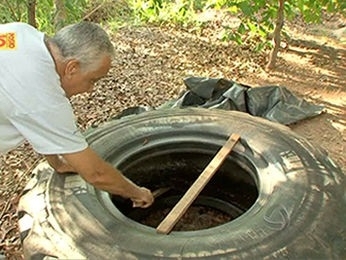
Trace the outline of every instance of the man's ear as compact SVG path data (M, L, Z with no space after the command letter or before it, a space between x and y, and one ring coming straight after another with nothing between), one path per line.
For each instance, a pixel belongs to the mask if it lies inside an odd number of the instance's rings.
M79 62L75 59L73 59L69 60L66 64L65 69L65 75L69 78L71 78L74 74L78 72L80 68L80 66Z

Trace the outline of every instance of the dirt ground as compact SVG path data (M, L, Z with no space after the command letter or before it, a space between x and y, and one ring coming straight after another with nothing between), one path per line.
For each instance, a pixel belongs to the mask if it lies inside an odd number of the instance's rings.
M292 130L307 138L313 145L323 147L335 162L346 172L345 142L346 138L346 58L345 31L346 21L338 16L328 17L323 26L308 26L295 23L287 27L291 39L284 42L285 48L280 51L276 69L269 71L263 70L268 55L254 52L248 46L237 46L232 43L222 42L218 39L222 29L220 25L223 21L215 19L207 23L203 29L193 30L163 27L124 28L112 33L116 49L116 55L112 68L107 77L98 83L94 93L78 96L72 99L79 126L83 129L100 124L126 108L141 105L155 107L179 95L185 89L183 78L190 76L200 76L229 79L252 86L277 85L285 86L298 96L316 104L325 105L325 113L290 126ZM16 208L22 191L30 176L31 169L42 157L35 154L29 145L25 144L13 151L0 157L0 172L0 251L10 259L22 259L17 221Z

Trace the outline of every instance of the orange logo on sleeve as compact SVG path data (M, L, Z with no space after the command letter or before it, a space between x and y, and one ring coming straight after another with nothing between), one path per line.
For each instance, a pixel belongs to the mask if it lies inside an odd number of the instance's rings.
M17 47L17 40L16 35L14 32L11 32L7 33L0 33L0 50L15 50Z

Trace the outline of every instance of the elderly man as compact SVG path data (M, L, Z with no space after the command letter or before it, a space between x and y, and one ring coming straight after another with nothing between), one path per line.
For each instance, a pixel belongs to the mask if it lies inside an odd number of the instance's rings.
M22 23L12 23L0 25L0 144L0 154L15 148L26 140L30 143L36 152L44 155L51 166L59 173L72 171L77 173L96 188L131 199L134 207L149 207L153 202L153 196L149 189L139 187L102 159L89 147L85 139L76 126L71 105L68 98L74 95L92 90L94 83L107 74L111 66L111 61L114 49L105 31L94 23L82 22L77 24L70 25L58 31L54 37L50 38L29 25Z

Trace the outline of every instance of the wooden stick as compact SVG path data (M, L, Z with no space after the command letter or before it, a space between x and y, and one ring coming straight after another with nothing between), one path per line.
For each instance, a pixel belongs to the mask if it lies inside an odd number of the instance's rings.
M157 233L168 234L193 202L215 173L219 168L240 137L238 134L232 134L227 141L214 157L208 165L184 195L159 225L156 229Z

